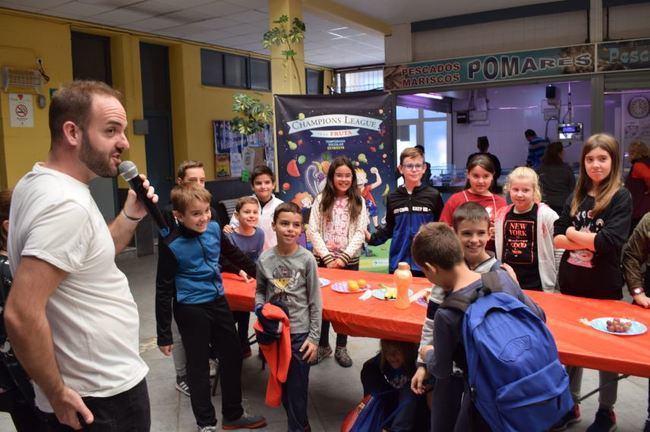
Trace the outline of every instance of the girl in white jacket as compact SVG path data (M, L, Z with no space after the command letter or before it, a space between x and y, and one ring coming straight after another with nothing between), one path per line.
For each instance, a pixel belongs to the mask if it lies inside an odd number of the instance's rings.
M518 167L508 177L504 190L509 193L513 204L498 209L496 216L495 231L496 252L499 260L504 263L508 264L514 269L521 288L549 292L553 292L556 284L557 268L553 242L554 222L559 217L555 211L541 201L541 194L537 172L527 167Z
M356 172L350 160L344 156L339 156L332 162L328 171L326 184L324 189L315 199L312 206L307 230L307 234L313 246L313 252L318 262L321 267L359 270L359 256L365 237L365 231L368 224L368 217L364 201L360 195L357 185ZM335 358L342 367L349 367L353 364L347 350L347 335L337 335ZM323 320L318 355L318 361L332 354L332 350L329 344L329 332L330 322Z

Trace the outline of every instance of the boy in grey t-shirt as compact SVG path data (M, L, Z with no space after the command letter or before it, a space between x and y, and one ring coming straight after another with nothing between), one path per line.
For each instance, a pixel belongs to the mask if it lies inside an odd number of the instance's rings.
M312 254L297 244L297 240L302 231L302 215L299 207L293 203L283 203L277 207L274 213L272 227L277 237L277 246L270 248L261 255L257 264L257 283L255 301L255 310L258 317L264 304L272 300L286 304L290 322L291 346L291 359L286 382L282 388L282 402L288 416L288 428L289 432L309 430L307 411L308 385L310 364L316 359L322 316L321 295L316 261Z

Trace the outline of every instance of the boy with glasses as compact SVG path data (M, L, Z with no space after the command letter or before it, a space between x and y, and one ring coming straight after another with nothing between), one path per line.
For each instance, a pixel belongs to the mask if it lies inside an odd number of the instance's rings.
M389 272L393 273L399 262L409 262L414 276L424 276L419 267L412 259L410 251L411 242L421 225L438 220L443 207L442 195L434 187L422 183L422 174L425 168L424 154L418 147L404 149L400 155L400 164L398 168L404 179L404 184L388 195L386 207L386 224L378 229L372 236L366 234L369 245L379 245L385 243L389 238L393 238L389 252Z

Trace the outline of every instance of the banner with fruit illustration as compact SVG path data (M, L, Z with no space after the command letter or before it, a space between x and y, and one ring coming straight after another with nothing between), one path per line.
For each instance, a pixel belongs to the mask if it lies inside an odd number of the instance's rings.
M395 187L395 163L393 129L394 103L392 96L386 93L367 95L289 96L275 96L275 111L276 117L279 199L296 202L303 210L306 222L313 199L324 187L330 162L338 155L348 156L356 167L358 185L368 207L371 231L382 222L385 216L385 198Z

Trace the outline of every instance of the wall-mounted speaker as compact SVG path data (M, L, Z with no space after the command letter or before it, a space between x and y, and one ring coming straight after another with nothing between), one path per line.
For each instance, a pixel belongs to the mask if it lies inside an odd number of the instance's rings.
M546 99L555 99L556 95L556 87L553 85L549 85L547 86L546 87Z

